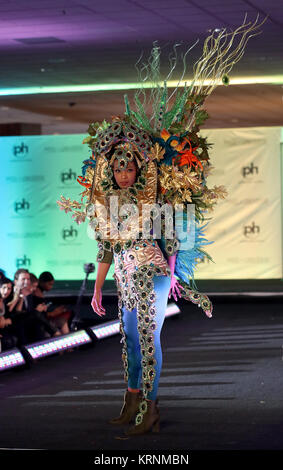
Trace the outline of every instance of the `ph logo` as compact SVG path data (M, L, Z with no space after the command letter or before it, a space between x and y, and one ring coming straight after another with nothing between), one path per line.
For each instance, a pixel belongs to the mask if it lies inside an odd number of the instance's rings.
M14 156L22 156L28 154L29 150L28 146L23 143L21 143L21 145L14 146L13 148L13 152Z
M63 239L68 241L74 239L78 236L78 232L75 228L71 226L69 229L66 229L66 228L62 230L62 237Z
M22 201L18 201L14 203L14 209L16 213L27 210L31 209L30 208L30 203L23 198Z
M17 258L16 261L16 266L18 269L21 268L26 268L31 266L31 259L25 255L21 258Z
M244 178L245 178L250 175L258 174L259 170L257 166L254 166L253 162L248 166L242 167L242 174Z
M253 222L251 223L253 224L244 226L244 236L248 238L251 238L256 236L259 235L260 231L260 226L256 225L255 222Z
M76 181L77 177L76 173L70 168L69 170L61 172L61 182L64 184L73 183L71 182Z

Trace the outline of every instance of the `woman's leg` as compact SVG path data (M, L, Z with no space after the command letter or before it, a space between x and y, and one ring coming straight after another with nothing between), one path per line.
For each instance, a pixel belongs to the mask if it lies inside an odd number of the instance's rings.
M154 290L156 295L155 306L156 314L155 312L156 329L154 332L154 346L155 350L154 357L156 361L155 370L156 375L155 376L152 389L147 395L147 399L152 400L156 399L162 366L162 350L160 340L160 336L162 327L164 322L170 286L170 276L154 276L153 280L154 282Z
M156 399L160 375L162 366L162 352L160 340L160 335L164 320L170 286L170 277L166 276L154 276L153 279L156 298L154 303L155 309L155 316L156 328L154 332L154 346L155 350L154 357L156 361L155 370L156 374L153 383L152 390L148 393L147 398L154 401ZM124 307L122 308L123 316L123 324L126 337L128 360L128 388L135 389L139 389L141 385L142 370L141 365L141 353L139 339L139 335L137 327L137 312L136 307L133 311L129 311Z
M154 400L156 399L160 375L162 366L162 352L160 340L160 334L164 321L170 285L170 278L167 276L153 276L154 288L156 299L154 303L155 309L155 316L156 328L154 332L154 348L155 350L154 357L156 361L155 367L155 376L152 389L146 397L150 400ZM129 311L123 306L123 324L126 337L128 360L128 371L129 375L128 382L128 388L134 389L138 390L141 386L142 369L141 366L141 352L139 338L137 318L137 310Z
M109 421L112 424L124 424L129 423L135 417L139 410L139 407L142 396L140 391L141 375L141 355L137 325L136 308L132 311L128 311L124 305L119 312L119 317L121 324L123 333L123 347L122 356L124 363L125 378L128 383L128 388L124 394L124 402L119 416L114 418Z
M61 327L61 331L63 335L67 335L66 334L70 333L70 332L67 320L66 320Z
M164 321L171 280L169 276L153 276L154 299L151 293L148 297L148 309L146 309L144 303L138 306L138 321L141 322L140 327L141 340L142 344L141 352L143 357L142 362L143 389L144 397L139 406L139 411L136 416L135 425L126 432L126 435L144 434L151 429L155 432L159 432L159 422L160 418L159 409L157 406L157 394L162 365L162 353L160 341L160 334ZM143 316L142 310L147 311Z
M127 349L128 363L128 389L140 389L141 379L141 353L140 349L139 336L137 328L137 313L136 308L132 311L128 311L125 306L122 309L123 326L126 338Z

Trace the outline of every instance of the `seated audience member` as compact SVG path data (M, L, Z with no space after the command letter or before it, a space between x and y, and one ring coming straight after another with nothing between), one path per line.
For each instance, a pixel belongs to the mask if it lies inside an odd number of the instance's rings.
M32 294L34 294L38 286L38 279L34 274L30 272L29 275L30 273L30 289Z
M12 299L13 289L13 282L9 279L4 277L0 279L0 298L4 299L3 300L3 304L4 314L6 313L6 304Z
M0 271L0 283L2 280L3 279L7 276L5 276L5 273L1 268Z
M16 329L12 325L12 319L6 316L6 303L10 300L12 293L13 285L12 287L12 282L9 278L2 277L0 280L0 350L4 351L8 349L12 348L16 346L18 342Z
M50 321L50 322L54 327L58 327L62 334L67 334L70 332L68 322L72 316L72 312L64 305L56 306L53 310L47 312L47 317ZM40 299L44 299L44 292L48 292L53 288L54 282L54 278L52 274L46 271L40 274L38 281L38 287L35 291L35 296Z
M47 318L47 312L48 306L49 305L44 302L42 302L42 297L37 297L35 294L39 282L37 277L32 273L28 273L30 274L30 291L32 295L33 307L39 313L38 315L44 323L46 328L45 328L49 334L49 336L58 336L61 334L59 328L55 325L53 325L51 321Z
M31 286L29 272L25 269L18 269L15 274L13 298L7 305L9 309L10 315L12 322L20 331L20 336L19 340L20 344L26 344L29 342L34 342L46 338L46 333L52 336L58 335L61 333L57 329L52 326L42 312L48 308L43 302L35 307Z
M13 348L16 346L18 341L16 336L13 335L14 331L12 331L9 327L11 326L12 322L10 318L5 318L5 316L0 314L0 352ZM2 299L0 299L0 309L1 307L1 303Z

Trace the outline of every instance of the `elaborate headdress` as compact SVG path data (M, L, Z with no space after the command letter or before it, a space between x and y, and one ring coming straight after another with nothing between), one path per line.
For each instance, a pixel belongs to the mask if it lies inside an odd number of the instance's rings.
M125 201L137 204L153 202L176 204L195 204L195 243L190 250L179 249L176 258L175 272L184 288L195 288L194 275L197 260L209 255L203 249L203 245L210 243L204 238L205 214L212 209L219 199L226 197L226 189L222 186L208 188L206 181L211 169L208 152L210 145L205 137L199 136L199 128L209 116L203 107L206 99L221 81L225 84L229 83L229 74L232 68L241 58L249 38L260 33L259 29L263 22L258 24L258 16L253 23L244 21L242 25L230 32L225 29L212 32L204 42L202 55L193 66L193 77L190 85L180 86L186 71L186 56L195 44L183 56L184 70L178 85L169 96L167 84L177 64L176 44L173 54L170 58L171 68L166 80L160 85L160 48L155 43L147 63L140 63L139 72L141 84L134 97L135 111L130 106L127 95L125 95L126 110L123 118L114 117L111 122L94 123L88 127L89 136L82 142L88 144L92 151L92 156L83 162L82 176L77 179L84 188L80 202L61 197L60 208L66 212L73 211L72 216L78 224L84 221L88 218L98 240L106 250L112 248L117 252L121 251L122 244L121 240L103 239L99 229L99 222L103 222L104 214L99 214L99 210L93 211L93 204L98 202L104 206L106 198L118 191ZM139 173L136 183L127 189L117 189L113 176L112 163L117 158L119 167L125 168L128 161L136 161ZM187 290L187 295L192 301L192 290ZM195 301L199 303L199 297L195 296ZM130 239L124 245L129 247Z

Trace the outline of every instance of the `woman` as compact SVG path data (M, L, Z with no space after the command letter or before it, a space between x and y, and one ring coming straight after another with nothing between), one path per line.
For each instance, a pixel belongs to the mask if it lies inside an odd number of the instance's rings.
M13 284L11 280L7 278L3 277L0 281L0 298L4 300L3 305L4 315L5 313L7 303L11 300L12 296L13 288Z
M173 294L175 301L180 293L177 280L173 274L176 255L169 256L167 263L157 243L145 240L137 242L135 246L151 255L151 260L157 264L160 270L160 274L152 276L153 288L153 301L149 302L147 309L142 295L137 295L136 300L138 304L132 311L121 305L121 299L119 299L122 312L121 325L124 332L124 353L128 357L124 368L128 370L128 387L125 393L123 406L119 417L109 421L113 424L120 424L129 423L137 414L138 418L135 426L127 431L127 435L141 434L151 430L159 432L159 410L157 406L157 393L162 364L162 352L160 342L160 335L165 316L168 294ZM128 161L126 168L119 168L119 162L115 158L113 168L114 178L119 188L124 189L131 187L136 181L138 170L136 160ZM105 315L105 310L102 304L102 287L110 266L107 259L103 262L99 262L93 297L91 304L94 311L100 316ZM122 283L120 278L118 265L126 259L130 260L132 248L126 250L122 258L115 254L116 278L118 289L121 293L124 288L134 287ZM146 398L142 400L141 385L142 372L145 378L149 374L155 375L153 379L145 383L147 388L142 392L146 392ZM143 342L146 338L154 340L150 343L151 350L143 349ZM150 312L148 325L142 322L147 313L148 309ZM136 266L127 264L128 270L132 271ZM145 409L139 410L141 403ZM150 332L154 334L152 339L150 336ZM141 313L142 306L146 309ZM145 366L142 367L142 360Z
M57 328L53 328L45 316L44 312L46 312L47 306L40 298L36 303L33 294L35 287L32 279L34 275L30 273L25 269L19 269L15 274L13 293L5 300L6 304L7 314L11 319L13 328L18 339L18 345L24 345L28 343L43 340L46 336L46 332L51 336L58 335Z
M138 66L142 86L134 93L134 110L125 94L125 116L121 118L114 116L111 122L91 123L88 129L89 136L82 141L90 147L93 155L83 162L82 174L77 180L84 188L80 202L61 197L57 202L61 210L73 213L72 217L79 224L89 218L89 236L98 240L98 267L93 298L91 304L94 311L100 316L105 315L101 290L113 257L115 264L115 278L118 289L118 312L123 345L122 357L128 386L120 416L110 422L117 423L127 423L136 415L135 425L126 434L133 435L159 429L159 411L157 405L157 392L162 360L160 337L168 295L179 296L200 306L207 316L211 318L212 306L207 296L197 292L193 276L198 261L209 255L202 249L208 242L204 235L206 214L213 209L218 200L226 198L226 189L222 186L207 187L207 178L210 173L209 149L212 144L198 132L208 116L203 104L222 78L223 83L229 84L228 74L242 56L248 40L260 28L258 18L252 23L246 21L232 32L222 29L215 33L214 29L204 42L201 56L192 67L193 75L190 86L180 87L186 72L186 57L191 48L183 55L183 74L176 89L168 94L167 83L161 84L160 62L161 48L155 43L147 62L143 59ZM120 236L120 227L131 232L126 223L136 220L138 227L143 227L140 210L144 205L157 203L163 206L175 207L184 218L180 217L171 236L167 236L166 229L167 218L161 216L161 237L158 242L151 236L140 235L139 230L129 237ZM171 77L177 64L176 44L170 58L170 68L167 78ZM116 196L124 211L113 214L110 196ZM156 215L152 214L148 221L152 236L151 218L155 221ZM196 211L189 216L188 205ZM152 89L146 93L145 82ZM112 225L118 229L113 236ZM184 231L189 235L184 242ZM133 204L137 209L137 215L133 210ZM110 211L110 227L107 221ZM126 204L130 209L127 215Z
M114 277L117 285L118 301L118 314L122 339L122 357L124 369L124 379L127 384L120 416L109 421L114 424L128 423L134 418L136 424L125 433L128 435L137 435L152 431L159 431L159 410L157 404L157 394L162 362L160 335L164 319L168 295L172 294L175 300L180 296L201 306L207 316L211 317L212 305L208 298L192 289L190 285L195 259L204 256L205 252L199 249L204 243L200 236L190 251L178 248L180 244L173 224L174 218L170 211L177 200L186 201L190 191L180 188L180 179L187 187L192 176L184 174L177 166L172 167L172 159L177 153L171 146L178 138L182 149L188 143L177 136L165 142L166 135L162 133L157 143L155 137L131 123L127 118L113 118L112 123L105 123L99 128L91 125L89 131L91 138L86 140L94 151L92 158L84 161L83 176L78 178L78 182L86 188L82 195L88 198L87 205L61 197L61 201L57 201L61 210L72 213L77 223L85 222L86 218L90 220L88 230L89 236L98 240L98 267L93 298L91 304L94 311L101 316L106 314L102 302L102 287L113 258L115 265ZM167 167L172 174L167 177ZM200 185L203 177L199 171ZM192 183L197 186L196 176ZM175 278L174 273L178 275L180 282ZM152 236L158 231L158 236Z
M11 280L3 276L0 281L0 351L2 351L15 347L17 343L16 331L13 327L11 318L9 318L9 310L7 304L12 298L13 285Z
M71 317L71 311L68 310L66 306L60 305L47 312L45 308L47 318L52 327L57 331L56 335L62 334L64 335L70 333L68 322ZM38 284L34 291L34 297L36 302L42 302L42 299L44 299L44 292L49 292L53 288L54 284L54 278L52 273L46 271L41 273L38 279Z

